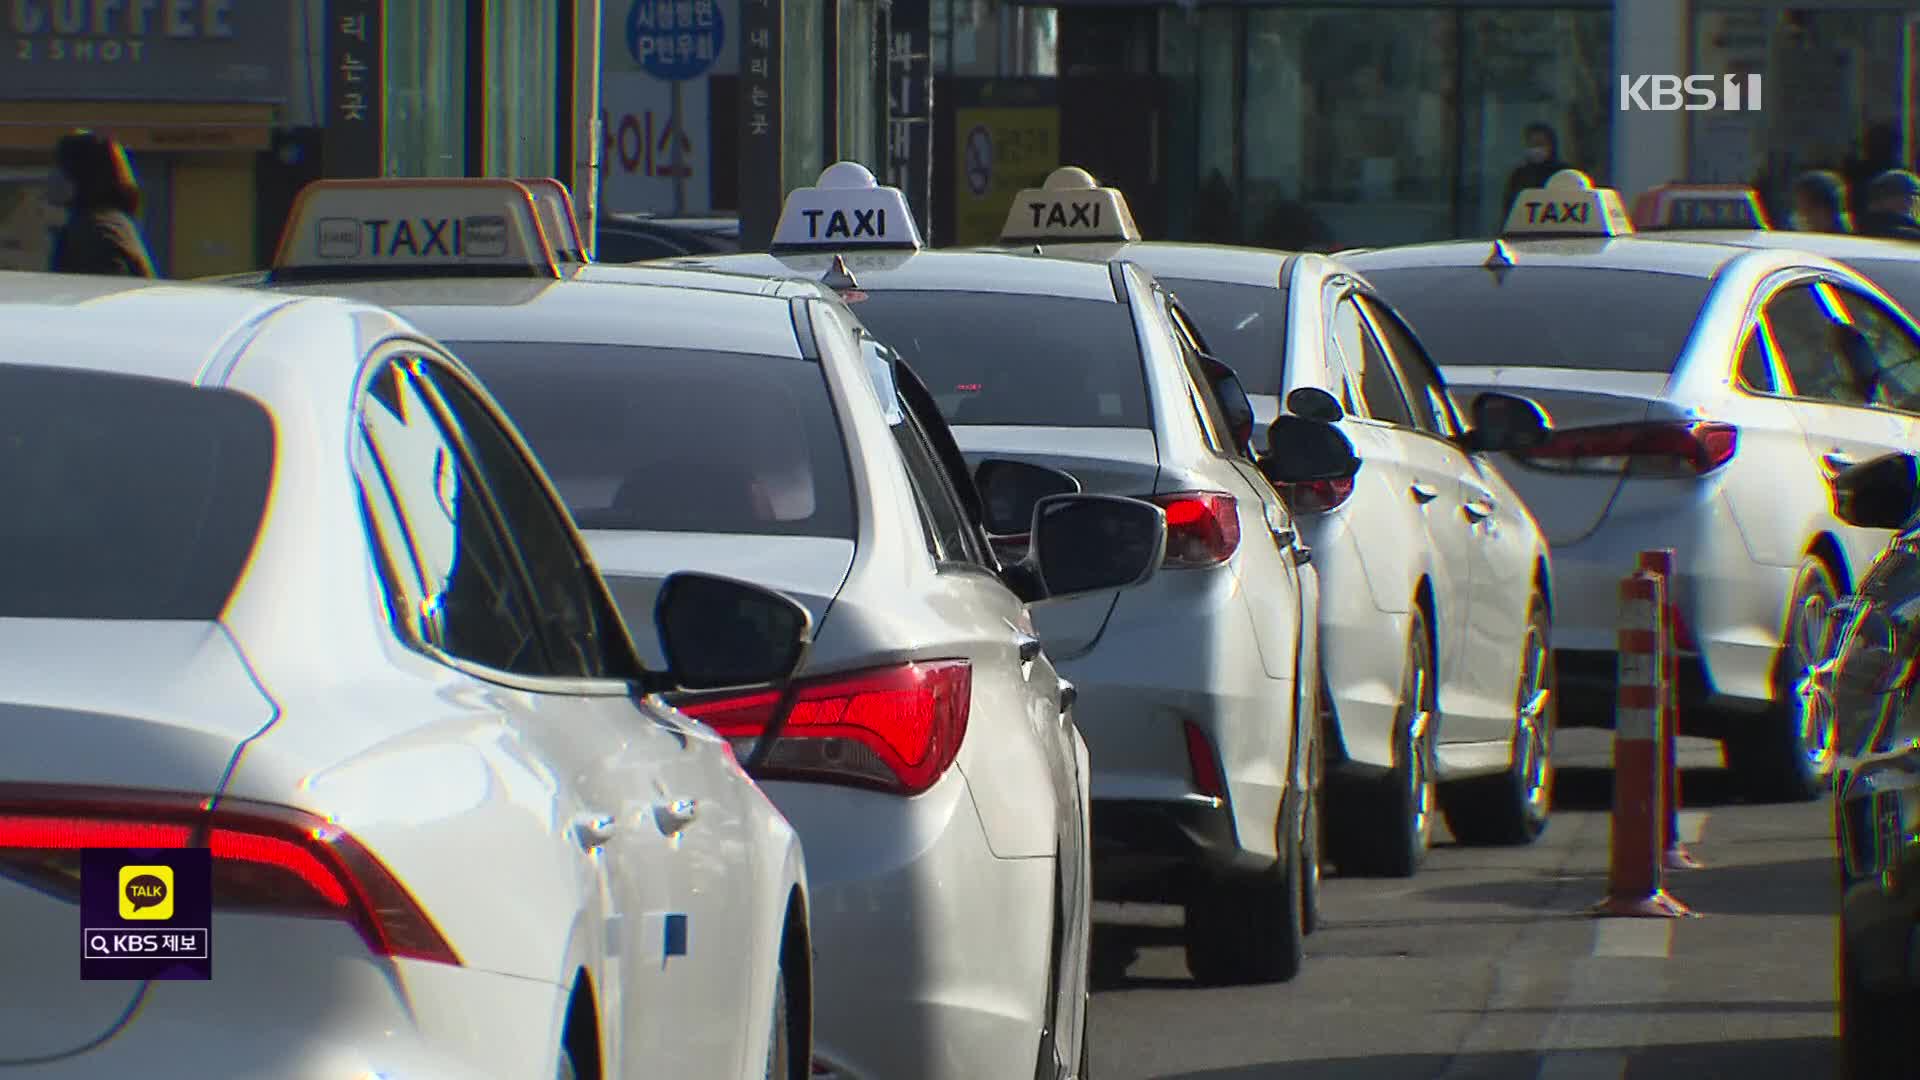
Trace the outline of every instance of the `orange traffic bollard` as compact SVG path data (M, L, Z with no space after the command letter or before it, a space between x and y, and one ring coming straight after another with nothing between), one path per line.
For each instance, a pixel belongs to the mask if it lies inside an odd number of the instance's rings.
M1663 661L1662 673L1666 691L1663 697L1660 738L1664 760L1661 771L1662 779L1663 861L1667 869L1696 869L1702 866L1679 838L1678 815L1681 804L1680 771L1677 760L1677 732L1679 725L1679 661L1676 635L1679 622L1674 549L1644 550L1639 557L1639 570L1659 575L1664 580Z
M1663 771L1672 764L1664 760L1661 722L1667 695L1665 656L1667 615L1665 577L1641 569L1622 582L1619 636L1619 681L1614 740L1614 796L1611 826L1608 896L1592 910L1597 916L1684 917L1692 912L1664 890Z

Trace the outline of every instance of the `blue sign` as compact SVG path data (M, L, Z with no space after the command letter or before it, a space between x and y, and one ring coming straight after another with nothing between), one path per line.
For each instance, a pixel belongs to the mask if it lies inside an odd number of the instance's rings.
M643 70L665 81L683 81L703 76L718 61L724 41L724 24L717 0L634 0L628 13L626 42L630 54Z

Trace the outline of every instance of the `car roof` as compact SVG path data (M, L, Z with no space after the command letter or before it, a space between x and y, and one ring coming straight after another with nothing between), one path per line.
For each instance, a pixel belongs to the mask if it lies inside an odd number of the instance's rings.
M961 250L848 252L748 253L676 257L653 265L716 269L774 276L819 279L831 270L835 257L844 257L860 289L875 287L885 290L955 291L1044 296L1117 302L1112 277L1105 266L1004 251Z
M1920 260L1920 245L1908 240L1847 234L1788 230L1701 230L1662 231L1657 236L1685 243L1713 243L1751 248L1800 250L1843 261L1856 260Z
M1089 242L1039 245L1032 255L1103 263L1120 258L1137 263L1157 278L1180 278L1224 283L1280 287L1279 275L1294 252L1231 245L1169 241L1133 241L1118 243Z
M1517 268L1531 265L1607 269L1710 279L1747 249L1727 244L1676 241L1635 235L1603 239L1591 238L1538 239L1519 237L1501 240ZM1478 267L1488 260L1496 240L1488 239L1437 242L1336 253L1334 259L1364 273L1371 269Z
M273 312L294 302L291 298L249 289L116 277L0 272L0 337L8 341L4 362L146 376L190 384L201 380L223 353Z

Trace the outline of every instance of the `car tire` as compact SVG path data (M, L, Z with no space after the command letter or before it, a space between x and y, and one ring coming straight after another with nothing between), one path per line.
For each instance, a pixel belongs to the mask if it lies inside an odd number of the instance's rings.
M1911 1067L1912 1021L1920 996L1912 993L1876 993L1861 985L1850 951L1842 941L1839 1010L1841 1077L1845 1080L1873 1080L1906 1075Z
M1733 729L1723 740L1724 762L1754 799L1771 802L1806 802L1826 792L1833 766L1834 740L1830 713L1821 713L1824 719L1811 726L1797 689L1811 660L1809 655L1823 615L1839 596L1834 574L1823 560L1811 556L1803 560L1796 577L1774 680L1774 700L1765 712L1757 716L1728 716Z
M1424 613L1416 606L1410 620L1400 702L1394 725L1394 766L1382 780L1356 780L1344 786L1341 801L1334 811L1335 862L1343 875L1406 878L1416 874L1431 846L1434 820L1439 808L1433 749L1437 696L1434 659Z
M1536 595L1530 603L1527 631L1523 638L1517 695L1513 754L1508 769L1502 773L1442 787L1442 803L1450 830L1462 844L1521 845L1534 842L1546 830L1551 813L1554 733L1556 717L1549 615L1544 599Z
M1304 960L1302 910L1300 830L1298 820L1287 820L1276 830L1281 848L1277 868L1263 875L1230 877L1200 887L1202 891L1186 903L1184 941L1189 970L1195 980L1205 986L1228 986L1291 981L1299 972Z
M783 968L777 968L775 974L775 985L766 1073L767 1080L792 1080L794 1073L792 1058L791 1032L788 1011L788 988Z

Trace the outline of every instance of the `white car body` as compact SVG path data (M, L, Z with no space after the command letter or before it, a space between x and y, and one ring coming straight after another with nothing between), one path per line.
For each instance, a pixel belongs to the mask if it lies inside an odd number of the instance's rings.
M406 321L364 304L210 287L0 274L0 327L11 344L0 373L113 374L271 418L271 484L245 569L206 618L11 618L0 604L0 989L0 1065L41 1077L91 1077L163 1071L227 1077L328 1078L355 1075L550 1078L569 1052L580 1076L765 1077L778 979L787 970L791 1017L804 1021L806 897L803 855L793 830L739 768L726 743L616 674L639 663L605 590L537 465L524 472L519 491L570 539L575 556L537 594L583 597L595 612L598 677L556 677L554 668L491 669L453 638L499 616L463 604L449 545L483 498L466 484L443 417L417 396L427 383L481 405L458 429L526 453L463 367ZM439 960L375 954L349 919L230 909L216 868L212 982L80 981L78 909L71 898L27 884L9 831L45 813L201 816L207 799L244 829L260 814L343 830L390 874L389 913L417 905L411 940L444 943ZM378 481L383 465L409 492L436 491L444 527L407 500L416 556L390 546L396 514ZM23 521L0 521L0 552L30 550ZM422 586L415 559L447 559L444 591ZM85 544L140 544L105 520ZM512 487L496 459L478 471L497 492ZM371 395L376 380L406 408L400 419ZM685 928L685 954L666 955L669 922ZM486 586L534 590L515 573ZM22 482L0 458L0 486ZM548 628L534 644L557 645L562 632Z
M1783 643L1800 647L1810 574L1830 578L1830 591L1844 592L1888 541L1886 531L1855 528L1834 517L1827 478L1835 466L1914 446L1920 436L1920 398L1913 394L1920 339L1911 317L1865 278L1834 260L1789 248L1753 250L1721 244L1673 242L1658 235L1604 240L1509 239L1510 264L1497 273L1510 286L1530 275L1588 271L1578 295L1582 311L1608 320L1603 342L1634 360L1559 368L1527 364L1528 331L1477 352L1462 346L1464 326L1497 326L1518 290L1492 291L1486 241L1413 246L1345 256L1421 327L1456 387L1524 394L1539 401L1554 416L1555 438L1542 449L1503 457L1502 471L1530 506L1553 548L1560 676L1567 724L1611 723L1619 587L1643 550L1670 548L1676 551L1683 730L1726 740L1730 760L1777 794L1810 798L1832 765L1830 732L1806 723L1793 690L1804 668L1783 654ZM1877 318L1874 348L1903 354L1880 369L1901 402L1851 403L1795 381L1820 365L1842 362L1829 341L1844 323ZM1827 343L1786 360L1779 341L1798 320L1786 305L1825 311L1817 289L1839 290L1848 320L1822 315L1808 332ZM1636 319L1628 287L1684 295L1692 322L1678 307ZM1679 454L1619 440L1623 431L1638 439L1685 436ZM1583 455L1568 449L1598 431L1620 447ZM1734 760L1744 744L1758 748L1744 766Z
M971 697L963 740L928 788L907 796L837 776L797 778L770 768L762 784L807 845L812 907L815 1074L859 1080L932 1080L1075 1075L1084 1048L1091 910L1086 832L1087 754L1048 658L1022 648L1032 631L1025 605L984 565L935 564L924 527L919 481L910 475L876 382L862 328L832 292L810 282L659 268L588 265L557 281L387 280L305 286L301 290L351 295L393 308L459 352L514 415L580 520L596 560L631 624L647 619L663 577L677 569L703 570L782 590L811 609L817 634L799 680L810 688L875 669L964 658L970 663ZM851 525L845 536L601 522L633 461L623 445L575 437L578 430L611 431L604 400L557 412L549 401L624 365L643 376L667 351L774 373L817 371L811 387L849 470ZM652 415L638 409L627 422L678 433L668 438L714 468L740 464L711 440L748 444L777 422L729 436L729 425L761 424L767 401L714 383L699 403L681 385L634 383L677 403ZM734 504L720 487L704 488L715 517ZM828 478L816 472L812 498L823 500ZM781 745L807 749L791 725ZM702 716L714 701L684 702Z

